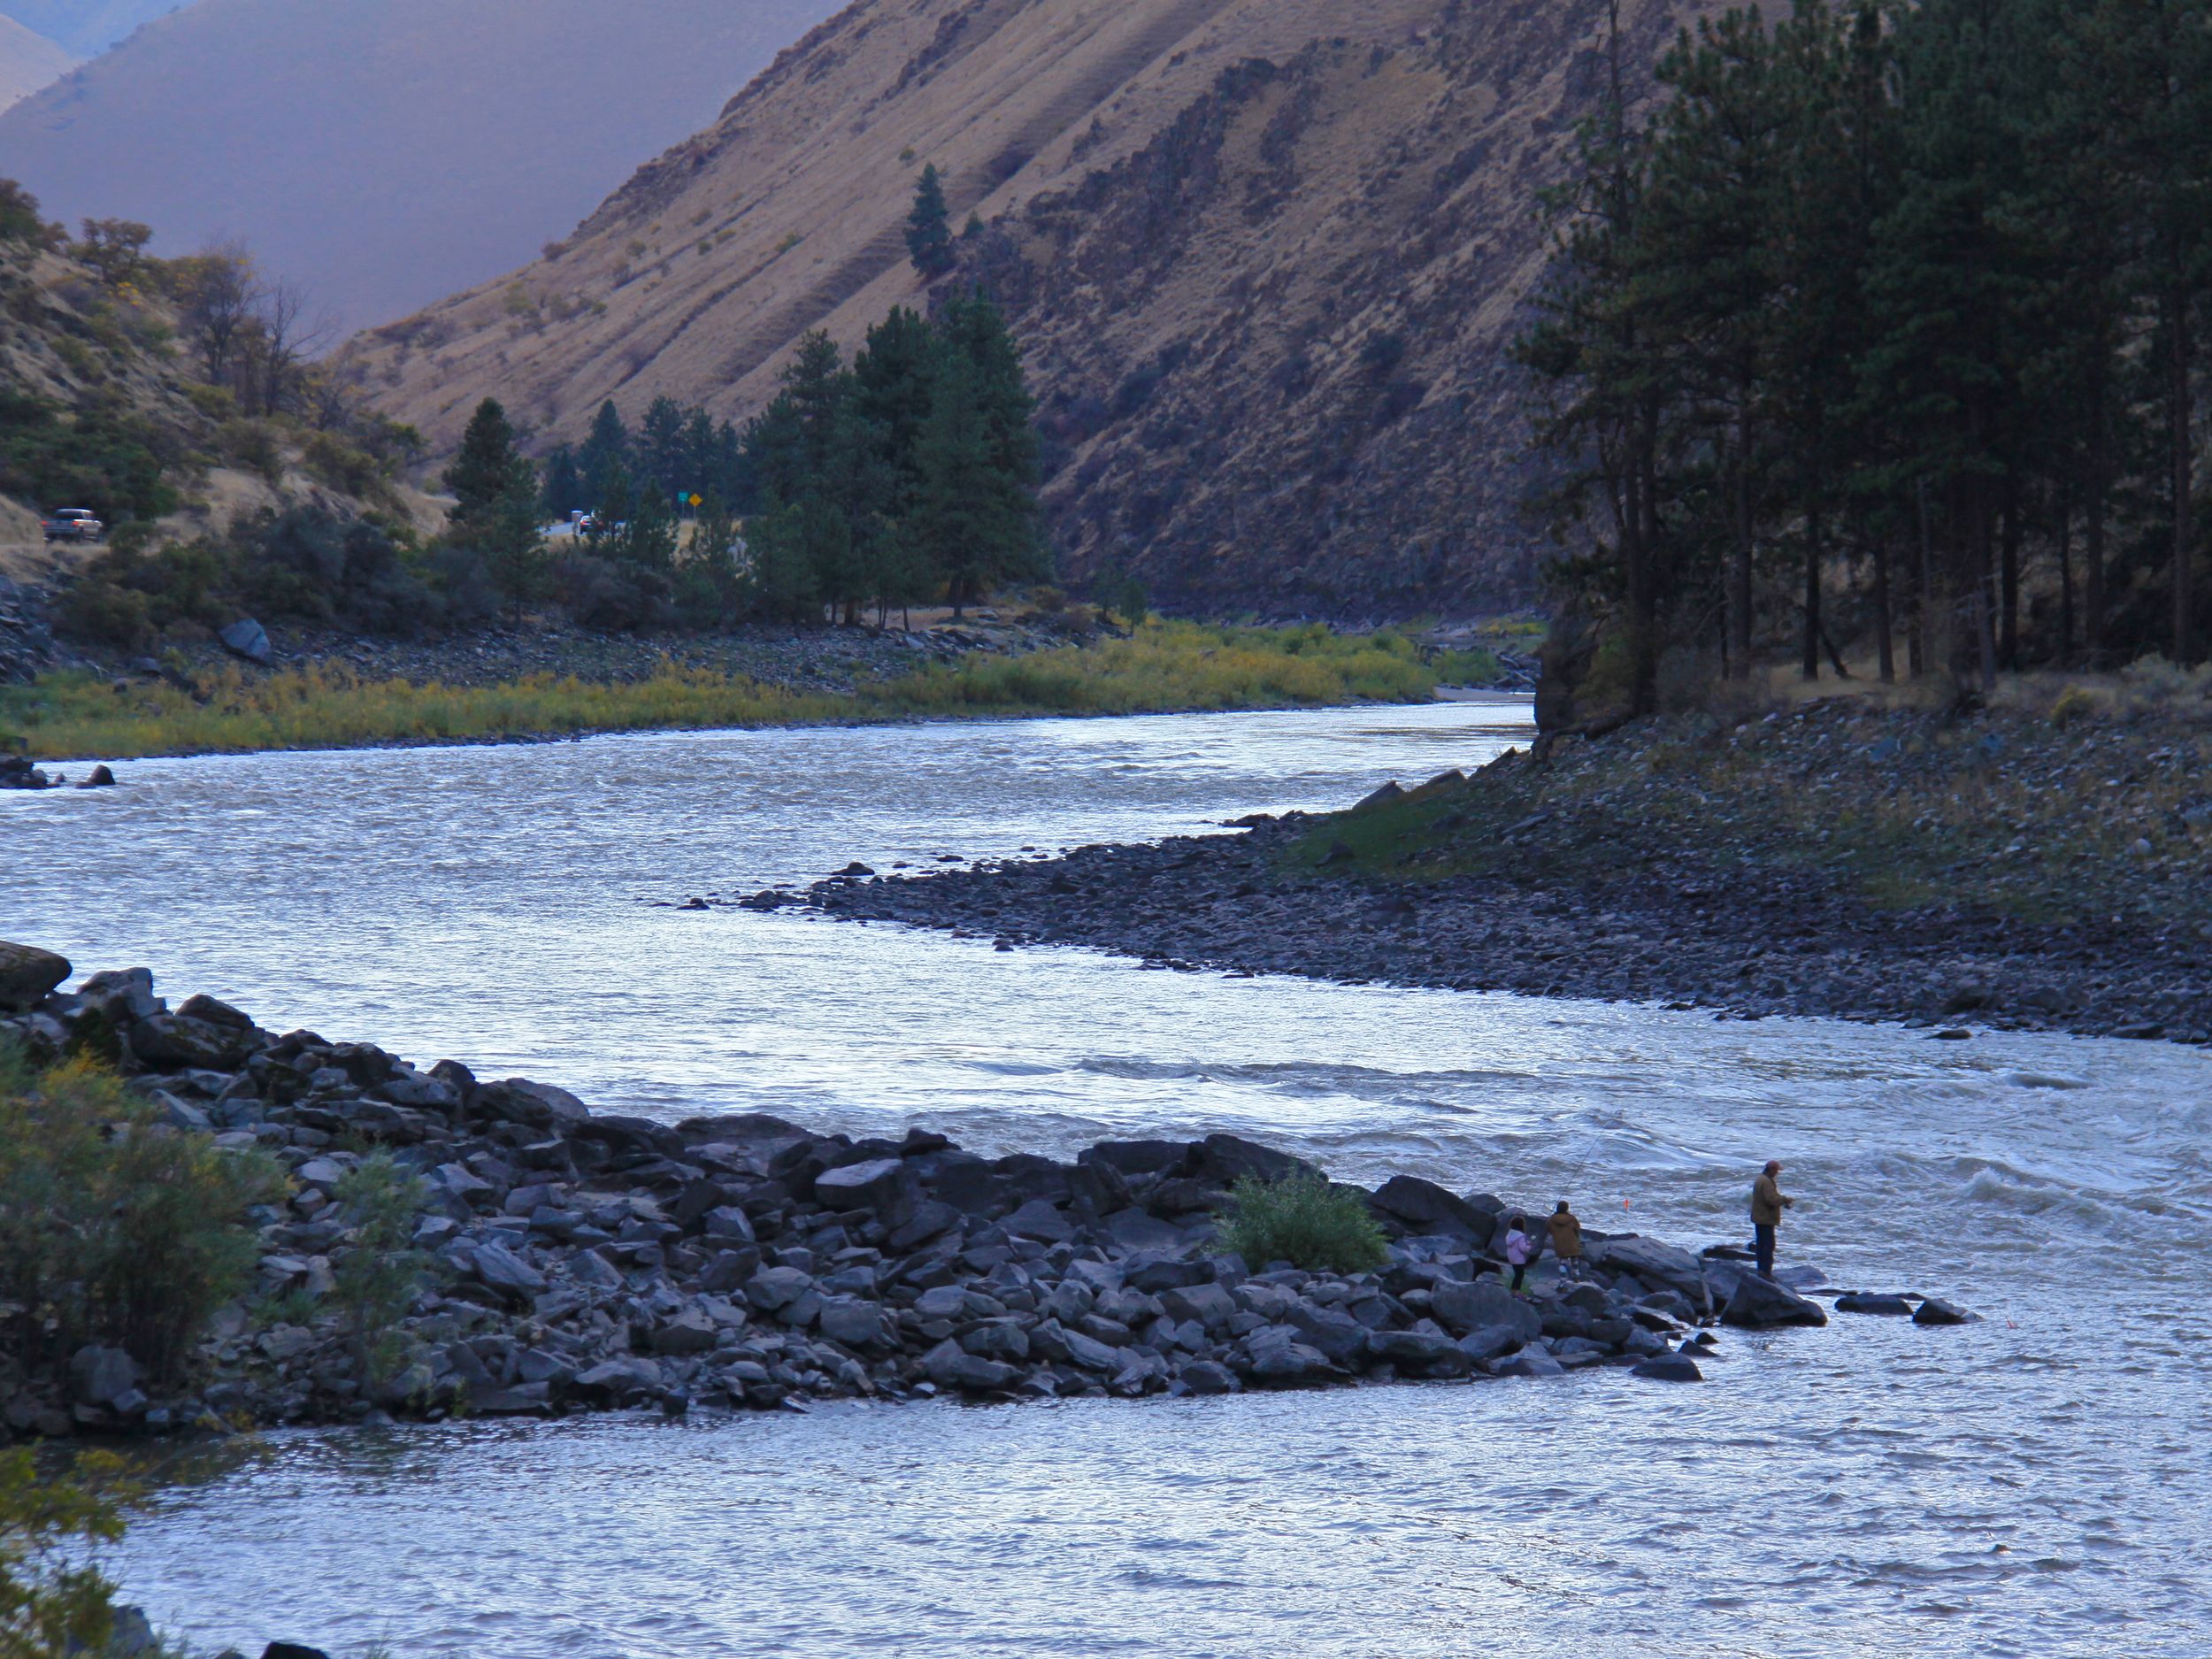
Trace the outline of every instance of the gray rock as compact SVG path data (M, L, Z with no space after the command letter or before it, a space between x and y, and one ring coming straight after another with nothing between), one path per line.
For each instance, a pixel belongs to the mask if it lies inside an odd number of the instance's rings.
M1950 1326L1978 1322L1980 1317L1941 1298L1924 1298L1914 1317L1915 1324L1932 1326Z
M814 1288L810 1275L795 1267L770 1267L757 1271L745 1288L746 1299L757 1310L772 1313L788 1307Z
M910 1206L918 1197L918 1184L902 1158L883 1158L830 1170L815 1178L813 1196L826 1209L841 1211L861 1210L881 1211L904 1204Z
M1177 1321L1194 1321L1207 1332L1218 1331L1239 1310L1236 1300L1217 1283L1208 1283L1166 1288L1159 1293L1159 1299L1167 1314Z
M1024 1203L1000 1224L1010 1236L1049 1243L1064 1242L1074 1238L1074 1225L1064 1214L1048 1200L1038 1198Z
M1026 1361L1030 1356L1030 1342L1025 1328L1014 1318L984 1320L968 1328L958 1336L959 1346L967 1353L986 1358L1011 1362Z
M1486 1245L1496 1225L1496 1214L1480 1209L1432 1182L1402 1174L1388 1180L1371 1196L1371 1204L1419 1234L1449 1236Z
M47 995L65 981L73 969L65 957L35 947L0 941L0 1011L19 1011L36 1008Z
M937 1386L969 1393L999 1393L1010 1389L1021 1374L1015 1366L971 1354L950 1340L940 1343L925 1356L923 1365L926 1373Z
M530 1298L548 1289L547 1280L534 1267L502 1244L488 1242L476 1245L469 1252L470 1264L476 1275L487 1285L518 1298Z
M718 1345L719 1334L714 1321L701 1309L688 1308L653 1328L649 1344L657 1355L686 1356L711 1351Z
M532 1128L578 1130L591 1116L582 1102L565 1090L521 1079L511 1079L479 1086L471 1106L477 1114Z
M1128 1289L1151 1296L1165 1289L1184 1287L1211 1282L1213 1276L1210 1267L1204 1263L1190 1259L1164 1256L1133 1256L1122 1263L1122 1282Z
M190 1067L222 1068L243 1059L246 1048L242 1033L180 1015L157 1014L130 1025L127 1039L132 1053L144 1064L161 1068Z
M1585 1256L1587 1263L1617 1272L1629 1272L1647 1286L1661 1286L1682 1294L1696 1306L1705 1295L1705 1279L1700 1259L1686 1250L1632 1233L1609 1238L1586 1238Z
M849 1297L826 1298L816 1325L822 1337L849 1348L872 1352L896 1346L883 1311L872 1303Z
M1631 1367L1631 1374L1638 1378L1674 1382L1700 1382L1704 1380L1701 1371L1694 1359L1686 1355L1670 1353L1655 1356Z
M1836 1312L1906 1317L1915 1317L1913 1306L1903 1295L1893 1294L1846 1293L1835 1298L1832 1305Z
M217 638L225 649L242 659L264 667L271 666L274 659L273 649L265 629L256 620L249 618L237 620L219 630Z
M1723 1323L1751 1328L1826 1325L1827 1315L1819 1306L1783 1286L1753 1273L1742 1277L1721 1313Z
M1471 1362L1479 1364L1516 1351L1531 1340L1521 1329L1504 1325L1487 1325L1475 1329L1459 1339L1458 1346Z
M565 1271L568 1278L576 1284L601 1290L619 1290L625 1282L620 1272L603 1257L590 1250L579 1250L567 1263Z
M657 1397L664 1386L661 1369L649 1359L627 1356L608 1360L582 1371L574 1379L573 1388L581 1395L604 1402L630 1403L647 1397Z
M1217 1362L1202 1359L1186 1364L1178 1374L1178 1379L1186 1385L1194 1394L1214 1395L1240 1392L1241 1382L1231 1370Z
M1500 1329L1511 1333L1517 1344L1533 1341L1542 1332L1542 1318L1534 1307L1516 1295L1496 1279L1486 1278L1471 1282L1447 1280L1434 1284L1430 1292L1430 1313L1441 1326L1461 1337L1483 1330Z
M1565 1368L1548 1354L1532 1350L1487 1362L1486 1368L1491 1375L1502 1378L1549 1378L1563 1375Z
M1297 1333L1299 1340L1325 1356L1328 1362L1348 1369L1357 1365L1366 1355L1370 1333L1368 1328L1340 1309L1320 1307L1300 1301L1289 1311L1284 1323Z
M69 1371L72 1395L80 1404L111 1408L119 1398L136 1389L139 1368L126 1349L88 1344L78 1349L70 1360Z
M1471 1359L1452 1339L1440 1333L1409 1330L1372 1333L1368 1337L1369 1352L1373 1358L1387 1362L1404 1371L1417 1375L1433 1377L1464 1375L1471 1368Z
M1248 1379L1271 1384L1292 1384L1329 1379L1341 1374L1339 1368L1321 1351L1296 1339L1294 1333L1283 1327L1269 1327L1248 1337L1242 1351L1248 1356L1243 1372Z
M1142 1210L1133 1208L1118 1210L1104 1217L1100 1229L1118 1249L1129 1253L1158 1253L1179 1249L1183 1234L1175 1225Z

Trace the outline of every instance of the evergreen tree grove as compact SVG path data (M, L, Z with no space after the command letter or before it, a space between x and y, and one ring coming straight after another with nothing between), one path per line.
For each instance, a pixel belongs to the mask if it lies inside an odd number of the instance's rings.
M1545 395L1536 435L1551 457L1548 503L1583 551L1556 566L1563 587L1604 621L1632 710L1655 706L1662 655L1685 647L1743 676L1762 650L1788 638L1804 678L1845 670L1845 649L1870 646L1878 674L1893 676L1901 634L1908 665L1987 685L2000 670L2038 663L2100 663L2153 649L2185 663L2202 656L2212 616L2204 590L2203 340L2212 286L2212 0L1794 0L1785 14L1740 8L1683 32L1655 68L1663 96L1647 119L1631 119L1617 28L1611 93L1582 132L1574 176L1546 198L1555 234L1554 265L1519 354Z

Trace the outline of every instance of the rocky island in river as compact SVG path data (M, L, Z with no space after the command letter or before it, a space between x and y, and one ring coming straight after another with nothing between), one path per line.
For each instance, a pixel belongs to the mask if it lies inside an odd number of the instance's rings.
M1500 1279L1505 1201L1401 1174L1361 1196L1390 1242L1378 1271L1313 1271L1223 1254L1215 1226L1239 1178L1285 1179L1306 1168L1286 1155L1233 1136L1098 1143L1070 1164L1024 1154L986 1159L920 1128L896 1141L826 1136L759 1114L676 1123L592 1110L561 1088L521 1079L486 1082L450 1060L422 1071L373 1045L262 1030L243 1012L202 995L170 1010L144 969L99 974L65 993L60 957L0 946L0 988L14 1009L0 1033L39 1062L88 1048L107 1053L155 1111L137 1133L211 1137L214 1147L281 1165L282 1196L256 1210L259 1316L242 1302L221 1312L178 1382L161 1389L119 1348L86 1347L63 1379L0 1374L6 1427L23 1434L621 1409L787 1408L824 1398L1141 1396L1419 1379L1530 1378L1619 1364L1651 1379L1695 1380L1717 1345L1709 1326L1824 1325L1829 1313L1801 1290L1759 1278L1730 1249L1699 1256L1649 1238L1591 1233L1578 1273L1543 1272L1519 1295ZM380 1150L412 1175L411 1234L425 1271L396 1320L389 1366L372 1368L328 1297L362 1235L342 1183ZM1840 1302L1942 1325L1967 1317L1940 1301L1918 1297Z

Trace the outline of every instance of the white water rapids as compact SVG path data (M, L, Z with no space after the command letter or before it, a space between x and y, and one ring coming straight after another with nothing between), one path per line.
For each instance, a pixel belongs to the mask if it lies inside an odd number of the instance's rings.
M1939 1043L1922 1033L1809 1020L1749 1024L1640 1007L1148 972L1132 962L777 914L679 911L650 902L819 878L856 857L878 867L1178 833L1248 811L1341 805L1392 776L1409 783L1526 739L1523 705L603 738L573 743L129 763L119 791L0 795L0 936L64 950L84 970L146 964L171 998L206 990L286 1025L562 1084L607 1110L774 1112L818 1128L895 1134L919 1122L980 1151L1070 1151L1099 1137L1243 1133L1369 1182L1402 1170L1696 1244L1740 1235L1750 1174L1772 1155L1800 1198L1783 1249L1846 1285L1945 1294L1988 1317L1958 1331L1842 1316L1826 1331L1725 1337L1702 1387L1660 1386L1611 1370L1555 1380L1139 1402L829 1408L802 1417L590 1420L283 1434L174 1488L112 1560L130 1600L208 1650L288 1636L349 1656L380 1640L399 1659L706 1659L734 1655L1449 1656L1494 1650L1617 1655L2192 1655L2212 1653L2212 1524L2206 1517L2212 1399L2208 1060L2180 1048L2008 1034Z

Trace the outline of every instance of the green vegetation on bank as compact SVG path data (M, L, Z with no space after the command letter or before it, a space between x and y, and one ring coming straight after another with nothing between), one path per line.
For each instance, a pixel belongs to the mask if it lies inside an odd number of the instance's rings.
M188 692L157 680L122 686L80 672L49 675L32 686L0 688L0 733L15 732L35 757L124 758L157 755L491 740L613 731L871 723L915 718L1032 715L1105 715L1427 700L1438 682L1409 640L1390 633L1344 637L1323 628L1247 629L1152 621L1125 638L1013 657L971 656L956 664L864 684L849 695L791 691L744 678L672 667L639 683L598 684L540 674L511 685L481 687L364 682L342 668L315 668L261 676L229 670Z
M1872 698L1828 698L1734 726L1704 714L1641 721L1597 741L1568 740L1544 757L1512 757L1469 779L1455 774L1317 822L1286 856L1293 870L1415 887L1460 877L1635 899L1655 881L1701 889L1704 902L1723 906L1740 878L1772 879L1896 912L1955 907L2055 925L2212 926L2212 896L2201 877L2212 841L2212 667L2187 672L2150 664L2102 683L2004 681L1995 707L1964 716L1951 707L1887 707Z
M91 1659L108 1651L119 1634L114 1585L100 1569L95 1552L122 1539L127 1515L143 1497L138 1486L123 1479L119 1462L111 1454L84 1454L66 1475L43 1467L32 1448L0 1451L0 1654L10 1659ZM139 1645L132 1647L144 1659L158 1659Z

